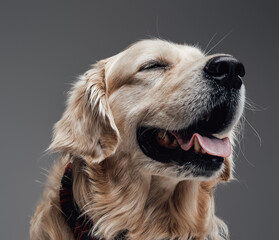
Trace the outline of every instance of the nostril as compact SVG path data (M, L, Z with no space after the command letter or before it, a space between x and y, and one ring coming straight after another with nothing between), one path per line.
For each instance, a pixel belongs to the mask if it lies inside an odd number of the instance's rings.
M233 89L238 89L242 86L242 81L240 77L244 77L245 73L244 65L234 58L230 56L218 56L210 59L206 64L204 68L204 72L206 73L206 78L213 80L218 84L222 86L224 86L230 89L235 88Z
M245 69L243 64L242 63L238 63L235 70L237 76L244 77L245 73Z
M229 74L234 67L235 63L230 60L234 58L229 57L225 57L221 56L223 57L216 57L209 60L206 65L204 69L206 73L213 77L219 77L226 74Z
M215 76L219 77L227 74L230 72L230 68L228 63L226 62L220 62L216 64L215 69L216 67L215 73L216 74L212 76Z

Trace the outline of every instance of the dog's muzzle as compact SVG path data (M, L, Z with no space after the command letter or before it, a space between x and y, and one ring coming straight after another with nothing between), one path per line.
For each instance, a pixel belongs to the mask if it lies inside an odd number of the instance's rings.
M229 158L232 152L230 138L225 136L233 127L238 121L243 109L244 86L241 78L245 75L244 65L230 55L219 55L208 60L202 70L204 74L203 82L208 91L202 95L197 97L192 105L195 112L189 112L192 116L192 121L181 128L168 130L152 126L140 126L137 130L137 140L140 148L146 156L158 162L175 165L184 171L187 176L200 177L198 176L209 177L221 169L225 158Z

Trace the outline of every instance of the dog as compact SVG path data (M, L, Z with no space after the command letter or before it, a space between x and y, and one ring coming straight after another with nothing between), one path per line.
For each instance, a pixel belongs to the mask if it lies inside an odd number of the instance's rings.
M66 109L60 120L55 124L52 143L48 149L61 154L49 174L43 196L31 221L30 235L32 240L43 239L107 239L154 240L173 239L182 240L229 239L228 226L214 214L214 191L218 183L229 181L232 177L233 165L232 152L245 102L245 88L242 79L245 73L244 65L232 56L227 54L208 55L198 48L188 45L182 45L158 39L140 40L118 54L98 62L89 70L79 78L70 91ZM66 190L66 207L63 195Z

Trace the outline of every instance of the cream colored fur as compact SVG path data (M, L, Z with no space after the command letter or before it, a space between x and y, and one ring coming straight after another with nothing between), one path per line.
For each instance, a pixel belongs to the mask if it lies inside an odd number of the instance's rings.
M121 53L97 63L77 81L70 92L67 107L62 117L55 125L53 141L49 149L61 153L61 158L57 160L49 174L43 196L31 221L31 240L43 240L47 239L60 240L73 239L70 230L65 222L59 206L59 191L61 178L67 163L73 162L74 184L73 191L75 200L82 211L90 217L94 223L94 232L108 240L114 238L122 229L128 229L128 240L157 240L178 238L184 240L193 237L197 240L203 240L210 236L212 240L224 239L219 236L220 229L228 235L227 226L215 216L213 195L216 185L222 181L228 181L231 176L232 158L226 159L222 169L209 179L190 176L178 175L176 166L152 161L141 152L136 140L136 127L147 125L172 130L179 129L191 122L193 117L187 113L194 111L198 114L205 110L198 100L207 101L207 93L201 71L205 63L213 56L205 56L199 49L186 45L180 45L160 40L144 40L133 45ZM169 64L167 71L156 71L138 72L141 65L151 59L158 59ZM231 138L234 128L241 114L243 106L239 106L239 113L230 129L222 134ZM244 97L244 88L241 93Z

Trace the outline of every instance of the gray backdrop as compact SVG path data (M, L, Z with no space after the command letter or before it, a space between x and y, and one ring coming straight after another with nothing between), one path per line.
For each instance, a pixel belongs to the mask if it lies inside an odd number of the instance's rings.
M278 153L278 99L277 94L279 85L278 72L278 44L279 40L278 29L278 4L274 1L227 1L221 0L201 1L197 0L187 1L72 1L17 1L0 1L0 77L1 85L0 106L1 112L0 137L1 141L0 194L0 239L29 239L29 222L43 189L45 169L51 165L55 156L43 155L50 142L52 126L60 118L65 106L66 93L77 76L89 68L89 64L117 53L136 40L155 36L181 43L185 42L199 45L204 49L214 34L217 34L208 48L212 47L227 34L231 33L212 52L222 52L231 53L245 64L247 74L244 80L247 88L247 95L257 106L255 111L247 110L245 132L236 162L236 176L238 180L219 187L216 194L216 213L227 222L233 240L262 239L278 239L278 206L279 202L277 170L279 166Z

